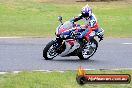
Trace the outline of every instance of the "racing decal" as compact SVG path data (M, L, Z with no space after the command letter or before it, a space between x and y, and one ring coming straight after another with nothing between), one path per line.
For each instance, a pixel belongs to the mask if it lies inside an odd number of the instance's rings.
M68 29L61 28L59 31L59 34L70 31L70 28Z
M67 43L71 45L74 45L75 40L71 39L65 41L67 42Z

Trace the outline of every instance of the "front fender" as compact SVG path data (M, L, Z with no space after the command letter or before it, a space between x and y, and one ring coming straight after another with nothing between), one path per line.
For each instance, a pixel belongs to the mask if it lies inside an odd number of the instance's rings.
M55 38L51 40L54 42L57 42L57 39Z
M62 39L58 37L51 40L55 43L54 49L55 48L57 53L61 54L65 49L66 47L64 43L63 44L63 39Z

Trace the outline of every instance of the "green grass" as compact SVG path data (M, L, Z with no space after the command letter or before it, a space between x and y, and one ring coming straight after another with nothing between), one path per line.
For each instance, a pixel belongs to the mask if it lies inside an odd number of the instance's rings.
M64 4L55 2L49 2L45 0L0 0L0 36L38 36L43 37L48 36L46 37L54 36L55 29L58 24L57 17L58 16L60 15L63 16L63 21L69 20L70 19L74 16L78 15L79 14L81 9L87 2L81 3L83 2L66 3ZM101 2L103 3L98 2L92 3L92 2L88 4L93 8L93 11L97 17L100 26L105 29L105 36L110 37L110 36L115 37L132 37L132 3L119 2Z
M76 80L76 76L77 72L75 71L67 71L63 73L57 72L22 72L17 74L11 73L6 74L2 75L0 75L0 88L132 88L132 83L128 84L86 84L82 86L78 84L77 84ZM132 70L108 70L110 71L106 70L95 70L97 71L93 70L95 71L87 71L87 74L128 74L132 75Z

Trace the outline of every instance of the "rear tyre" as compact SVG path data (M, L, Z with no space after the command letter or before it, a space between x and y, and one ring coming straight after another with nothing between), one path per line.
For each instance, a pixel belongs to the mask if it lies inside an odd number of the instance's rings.
M78 57L82 60L87 60L94 55L94 54L97 50L98 46L98 42L94 39L91 39L93 40L89 40L91 41L89 42L86 44L85 45L87 46L84 46L82 52L78 54ZM87 45L89 43L91 44L89 45ZM86 47L87 47L87 48L86 49Z
M55 51L55 50L53 46L55 43L56 42L53 41L49 42L46 46L43 51L43 56L45 59L46 60L51 60L59 54Z

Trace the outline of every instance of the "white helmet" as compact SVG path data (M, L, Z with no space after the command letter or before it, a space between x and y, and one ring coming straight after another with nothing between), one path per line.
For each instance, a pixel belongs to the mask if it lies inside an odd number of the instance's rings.
M91 8L88 4L84 6L81 11L82 15L84 15L84 17L88 17L92 15L92 9Z

